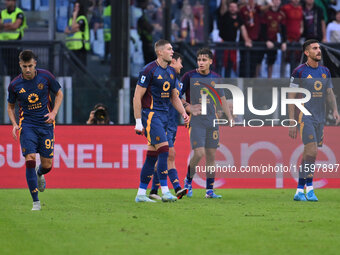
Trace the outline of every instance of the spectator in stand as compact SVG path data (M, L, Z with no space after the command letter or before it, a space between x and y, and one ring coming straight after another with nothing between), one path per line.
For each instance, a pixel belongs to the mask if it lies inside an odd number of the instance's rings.
M140 7L142 8L143 12L142 16L138 19L137 23L137 27L138 33L142 42L142 47L144 59L144 63L148 63L154 60L156 57L153 46L153 36L152 34L154 29L151 22L146 10L148 5L148 1L144 1L140 3Z
M155 42L163 38L163 13L165 6L165 0L161 0L161 5L157 7L154 4L153 9L153 16L151 17L152 23L154 27L153 37L153 41Z
M281 9L286 17L287 43L299 42L303 31L303 12L302 7L300 4L300 0L291 0L291 2L282 6ZM291 72L296 68L300 61L301 51L297 51L287 50L285 62L290 63ZM286 66L282 62L283 67Z
M300 0L291 0L291 3L289 3L281 7L281 9L285 15L286 17L287 38L288 42L297 42L300 40L302 32L303 32L303 12L302 8L300 4Z
M327 42L334 43L339 43L340 41L340 10L336 12L335 20L332 22L328 24L326 32L326 38Z
M92 0L91 2L91 6L89 9L91 16L89 24L90 30L93 29L95 40L97 40L97 30L101 28L103 28L103 20L102 15L103 11L102 2L101 0Z
M240 8L240 16L245 26L250 39L253 41L260 41L261 18L261 10L260 6L255 3L254 0L248 0L248 3L244 6ZM256 77L256 66L261 63L262 57L261 58L262 53L257 51L250 51L250 77ZM245 51L240 51L240 59L241 57L240 64L241 68L240 69L240 77L247 77L246 69L247 63L247 56Z
M103 29L104 37L104 57L103 61L104 63L108 61L111 50L111 4L109 4L104 8L103 15L103 25L104 31Z
M261 30L262 36L265 42L268 49L272 49L276 46L274 45L277 41L277 33L280 33L281 37L281 50L285 52L287 47L286 42L286 28L285 24L286 20L285 15L279 8L281 4L281 0L272 0L272 5L269 9L265 11L263 16ZM264 52L267 56L268 74L268 78L272 78L273 63L275 63L277 55L277 50L269 50Z
M195 41L199 42L203 42L204 40L204 6L202 5L200 0L197 0L195 4L192 9L194 20L194 27Z
M194 22L193 13L191 5L187 4L184 4L181 13L181 27L180 25L181 33L181 39L187 42L190 42L193 46L195 43L195 39Z
M217 11L217 24L219 31L219 35L224 42L236 42L237 36L238 31L240 31L243 39L247 47L252 47L252 42L248 35L246 28L238 12L238 7L237 3L233 2L228 3L228 0L222 0L219 7ZM231 77L231 72L233 69L236 73L237 63L237 50L224 50L223 59L223 64L225 68L225 77ZM219 53L215 55L220 55Z
M321 8L324 16L325 23L328 24L333 17L334 19L334 13L332 7L331 9L331 5L337 4L338 0L315 0L315 5Z
M22 40L24 36L24 29L27 28L26 18L22 10L16 6L16 1L6 1L5 4L6 8L0 11L0 41L7 41L7 45L11 46L11 41ZM19 56L20 50L16 47L4 47L1 49L2 57L1 61L3 61L7 69L5 74L9 75L12 79L17 76L20 71L17 61L13 61Z
M85 66L87 65L87 53L90 49L90 34L88 22L86 15L86 10L84 5L79 0L74 3L74 7L73 11L72 16L69 20L68 25L65 29L64 33L67 35L66 40L66 47L73 52L80 62Z
M326 42L326 26L322 9L314 4L314 0L305 0L305 2L303 8L303 15L304 13L303 21L304 25L303 36L306 40L311 39L316 39L319 41Z

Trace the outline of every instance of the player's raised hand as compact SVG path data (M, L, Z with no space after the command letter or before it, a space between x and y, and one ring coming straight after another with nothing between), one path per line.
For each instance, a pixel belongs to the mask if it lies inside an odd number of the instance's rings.
M335 125L338 125L340 122L340 117L338 112L336 111L334 111L333 114L333 116L335 120Z
M185 111L182 115L183 119L184 119L184 123L187 124L189 123L190 119L190 118Z
M52 112L50 112L47 114L43 116L48 118L45 122L50 124L54 122L55 121L56 113Z
M17 140L17 131L19 130L19 126L18 125L14 125L16 126L13 126L12 133L12 137L13 135L14 140Z
M296 139L297 135L297 127L296 126L294 127L289 127L289 137L293 138L291 139Z
M144 128L143 126L140 118L136 119L135 131L137 133L135 134L142 135L144 134Z

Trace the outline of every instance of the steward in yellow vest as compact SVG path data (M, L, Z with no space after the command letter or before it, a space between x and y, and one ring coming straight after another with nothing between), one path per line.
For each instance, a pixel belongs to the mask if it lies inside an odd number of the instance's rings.
M70 50L72 50L82 63L86 66L86 57L87 53L90 49L90 34L88 22L85 13L84 8L77 0L74 5L73 16L69 19L68 26L65 30L66 35L67 33L66 42L66 47Z
M105 7L103 14L104 30L104 42L111 41L111 5L107 5L109 6Z
M15 41L23 39L24 34L24 30L27 26L25 17L23 12L20 8L16 7L16 0L6 0L6 8L0 12L0 41ZM3 47L1 50L2 57L0 61L4 63L4 70L0 70L2 75L9 75L12 79L20 73L19 65L17 61L20 51L19 44L12 43L8 43L8 47Z
M104 62L108 61L109 56L110 52L111 42L111 5L109 5L105 7L103 14L104 32L104 38L105 46L104 50L105 50L104 58Z
M22 39L24 34L24 30L27 26L25 17L23 11L19 8L15 6L15 1L6 1L7 8L1 11L0 16L0 40L18 40Z
M82 15L76 18L76 23L80 25L78 31L73 33L71 33L67 36L66 41L66 45L68 49L73 50L79 50L83 48L87 49L85 50L90 50L90 37L89 28L87 20L88 19L84 16ZM73 27L72 26L73 19L69 19L69 24L68 22L69 27ZM84 31L81 31L81 23L85 24L84 25Z

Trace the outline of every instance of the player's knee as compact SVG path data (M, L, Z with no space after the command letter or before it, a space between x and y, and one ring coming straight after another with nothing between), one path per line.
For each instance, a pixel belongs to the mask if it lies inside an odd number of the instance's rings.
M52 158L51 160L42 161L41 166L43 167L41 168L47 169L52 168L53 160L52 162Z
M317 146L308 146L305 150L305 156L312 157L316 157L317 155Z
M30 160L32 160L36 161L36 155L34 154L29 154L25 156L26 162Z
M194 156L195 156L200 159L204 157L205 155L205 151L203 150L195 150L194 152Z
M316 158L317 154L317 150L311 149L312 150L308 150L305 154L305 156L309 157Z

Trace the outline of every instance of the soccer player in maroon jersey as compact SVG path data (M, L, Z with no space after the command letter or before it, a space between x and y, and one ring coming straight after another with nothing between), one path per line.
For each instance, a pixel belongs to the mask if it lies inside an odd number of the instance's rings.
M285 27L286 19L285 15L279 8L282 0L272 0L272 6L267 10L263 14L261 31L265 42L268 49L273 49L274 45L277 41L277 33L280 33L281 37L281 50L285 52L287 47L286 42L286 25ZM268 78L272 78L273 63L275 63L277 55L277 50L267 50L265 52L267 56L268 74Z

